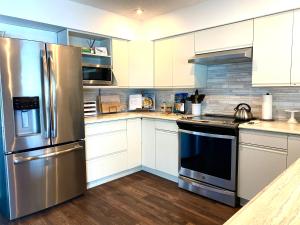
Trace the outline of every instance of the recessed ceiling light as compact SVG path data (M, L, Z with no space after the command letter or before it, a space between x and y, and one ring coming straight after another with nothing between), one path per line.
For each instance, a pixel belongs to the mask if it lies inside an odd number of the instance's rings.
M141 8L137 8L139 9L136 9L136 14L139 16L143 14L144 10L141 9Z

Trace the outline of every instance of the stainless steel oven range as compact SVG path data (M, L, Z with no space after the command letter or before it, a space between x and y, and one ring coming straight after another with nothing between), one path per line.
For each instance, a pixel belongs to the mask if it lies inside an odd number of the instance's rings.
M237 159L238 137L238 124L232 117L228 117L213 115L207 115L200 117L184 118L176 121L179 127L179 187L226 204L232 206L236 206L237 202L236 189L237 191Z

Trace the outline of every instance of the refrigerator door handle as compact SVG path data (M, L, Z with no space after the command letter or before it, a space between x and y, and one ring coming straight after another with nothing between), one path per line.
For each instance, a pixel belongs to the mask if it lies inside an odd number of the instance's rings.
M51 113L52 117L51 124L51 137L53 138L57 137L57 108L56 83L54 72L54 68L53 67L55 66L53 62L53 55L52 51L48 51L47 53L48 57L49 68L50 80L51 84L50 85L50 89L51 107Z
M48 63L48 59L45 50L41 50L42 62L42 70L43 90L42 94L43 102L43 115L44 131L44 135L46 138L50 138L50 117L49 108L50 104L49 99L49 82Z
M19 157L13 160L14 164L18 164L30 161L42 159L50 157L55 157L59 155L64 154L81 149L84 147L78 144L73 147L59 152L54 152L46 154L36 156L26 157Z

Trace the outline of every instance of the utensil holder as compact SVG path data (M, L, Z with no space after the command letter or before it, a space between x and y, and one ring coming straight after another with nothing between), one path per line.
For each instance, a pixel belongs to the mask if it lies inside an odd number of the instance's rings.
M201 104L197 103L199 104L192 104L192 114L195 116L200 116L201 114Z

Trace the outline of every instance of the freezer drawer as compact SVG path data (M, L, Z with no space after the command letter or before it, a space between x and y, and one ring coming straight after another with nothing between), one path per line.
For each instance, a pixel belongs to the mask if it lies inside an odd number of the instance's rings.
M7 156L8 172L9 198L10 218L12 219L27 215L68 200L82 194L86 189L85 147L84 141L63 145L56 147L14 154Z

